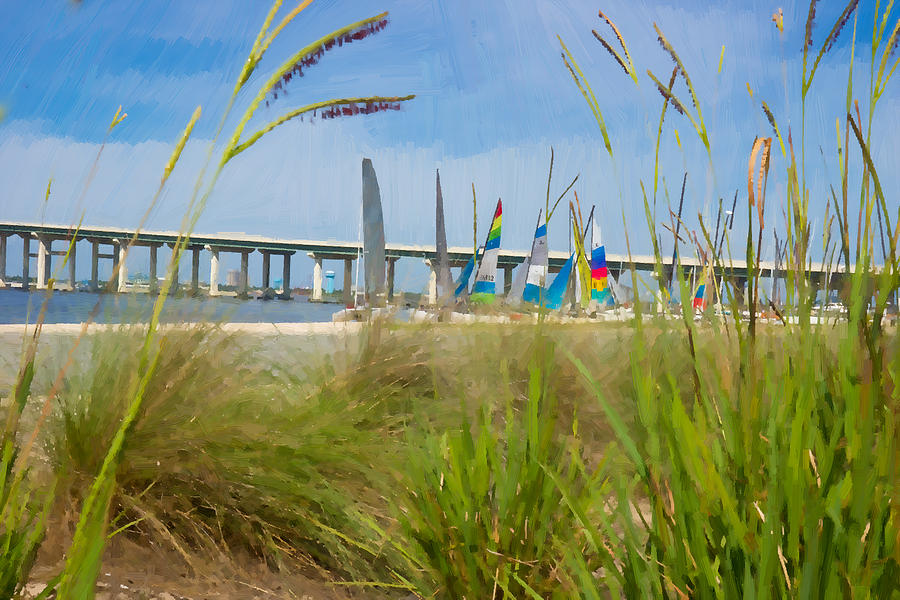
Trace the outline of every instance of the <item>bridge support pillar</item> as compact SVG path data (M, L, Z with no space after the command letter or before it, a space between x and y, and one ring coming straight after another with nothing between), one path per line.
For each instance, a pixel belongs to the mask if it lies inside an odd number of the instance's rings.
M22 289L26 291L30 288L30 259L31 255L30 250L30 237L26 235L23 235L23 256L22 279Z
M352 306L353 302L352 297L352 259L344 259L343 290L343 302L345 307Z
M106 291L118 291L119 274L118 267L119 248L120 248L118 240L113 240L111 253L108 255L112 262L112 269L110 277L110 282L106 287ZM100 258L106 258L101 253Z
M736 277L734 280L734 292L735 296L738 306L743 306L746 301L746 294L745 290L747 283L747 277Z
M512 286L513 273L514 265L504 265L503 269L504 271L504 284L503 291L504 295L508 294Z
M323 281L322 258L314 257L313 283L312 296L312 301L323 301Z
M427 294L427 301L429 305L437 305L437 274L436 265L430 260L426 260L426 265L427 263L430 269Z
M270 270L271 254L266 251L262 251L262 275L261 288L266 289L270 287Z
M91 261L91 278L90 283L92 291L97 291L99 286L98 277L99 253L99 242L95 241L90 242L92 246Z
M3 234L0 238L0 287L6 287L7 285L6 281L7 277L6 267L7 265L7 236Z
M149 251L149 291L151 295L158 294L157 251L159 246L152 244L148 247Z
M179 285L179 275L180 259L178 262L172 265L172 269L170 275L171 282L170 287L170 294L174 295L178 291ZM174 253L174 246L173 251Z
M291 258L292 252L286 252L283 256L283 291L281 298L285 300L291 300L291 286L290 282L291 266ZM321 273L321 267L320 269L320 275Z
M127 278L127 267L126 260L128 248L127 244L118 243L116 246L117 250L116 254L117 258L117 292L124 292L128 289L126 288Z
M69 282L71 291L76 290L76 258L77 240L72 240L69 255L67 259L68 263L68 268Z
M248 266L249 252L245 251L241 252L238 297L245 300L248 296L248 292L249 270Z
M195 247L191 249L192 254L191 269L191 292L195 295L199 293L199 274L200 252L200 247Z
M392 301L394 297L395 275L395 264L397 260L396 258L389 258L387 261L387 297L388 301Z
M210 259L210 267L209 296L219 296L219 250L216 248L209 248L211 258Z
M51 266L50 256L52 243L52 240L44 237L38 237L38 244L37 267L37 274L36 289L46 289L48 284L50 266Z

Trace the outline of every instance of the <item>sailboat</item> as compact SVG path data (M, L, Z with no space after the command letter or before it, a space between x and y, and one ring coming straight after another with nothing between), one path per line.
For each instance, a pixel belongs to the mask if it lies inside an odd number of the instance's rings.
M707 287L706 282L706 269L704 268L702 272L701 279L692 302L692 307L698 312L704 312L707 306L706 291Z
M455 289L453 285L449 262L448 249L445 229L443 203L439 171L436 171L436 246L438 305L443 305Z
M540 209L531 250L517 273L509 292L506 296L506 304L512 307L518 306L524 299L525 291L528 285L529 279L533 282L536 278L540 281L539 285L543 286L547 268L547 249L546 238L547 230L546 223L542 225L541 220L544 211ZM537 278L534 273L540 270L540 265L543 265L543 276Z
M600 225L598 220L593 220L591 235L591 258L590 262L591 274L591 300L594 310L599 310L615 305L609 284L605 248L602 242Z
M461 271L459 276L454 284L454 297L457 299L465 298L468 294L468 285L475 267L476 259L480 259L483 255L484 247L480 247L477 251L476 255L471 257Z
M543 301L540 305L550 310L558 310L562 308L563 301L566 291L569 286L569 281L572 273L576 258L576 253L572 252L569 257L548 288L543 293Z
M382 206L379 188L374 168L370 159L364 158L362 163L363 241L364 256L363 254L365 293L365 299L368 306L383 306L386 300L385 275L385 241Z
M588 220L588 226L584 228L583 233L579 234L582 230L583 221L581 221L580 206L577 214L573 211L573 232L577 266L575 305L582 311L587 310L590 304L591 274L590 264L587 255L585 245L585 240L588 230L593 219L593 208Z
M364 270L364 305L360 307L358 290L354 297L354 305L332 315L332 321L359 320L365 318L367 313L381 313L386 302L385 241L382 206L379 188L374 168L370 159L364 158L362 162L362 213L361 217L362 253L358 255L357 272L357 281L361 262Z
M556 275L549 287L544 288L548 272L547 227L546 219L541 225L539 216L539 224L536 229L523 297L523 300L538 307L553 310L559 310L562 306L565 295L568 288L576 258L576 252L572 252L570 256Z
M541 223L541 212L539 218L532 246L522 297L525 301L539 305L543 294L548 272L547 220Z
M470 302L478 304L490 304L494 302L496 297L496 276L501 236L502 208L502 202L499 198L484 246L484 251L480 261L470 297Z

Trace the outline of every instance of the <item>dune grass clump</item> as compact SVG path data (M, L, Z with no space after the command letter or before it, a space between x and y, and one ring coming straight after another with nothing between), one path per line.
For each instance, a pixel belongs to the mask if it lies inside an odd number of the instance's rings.
M29 396L34 375L34 356L29 352L25 356L10 397L3 402L5 415L0 442L0 598L11 598L20 592L34 563L36 555L45 533L47 514L52 504L53 493L29 478L29 469L18 461L21 449L17 438L23 432L20 423Z
M654 364L654 353L638 335L631 353L637 415L633 433L625 428L618 433L639 481L621 486L608 527L620 528L621 540L609 540L608 576L597 583L593 595L600 598L608 590L630 597L846 597L860 595L887 598L898 591L898 479L896 419L900 408L889 372L898 372L896 337L885 339L882 348L890 357L880 375L872 374L872 362L858 359L867 352L844 328L836 334L810 328L795 338L777 331L762 338L751 352L720 354L709 347L697 349L698 387L685 395L673 377ZM601 402L606 402L601 386L585 371ZM648 498L650 509L639 512L639 498Z
M424 567L417 588L422 595L452 598L527 597L571 597L578 589L559 568L565 548L585 543L585 538L571 512L559 508L566 502L574 512L586 511L604 482L595 480L583 470L578 441L578 420L574 421L569 436L560 436L556 426L559 406L548 376L553 366L553 344L539 332L529 368L528 391L524 402L513 396L506 360L497 361L506 384L496 389L497 397L485 396L474 422L467 418L449 429L411 436L409 461L405 473L406 495L397 500L403 537L413 543L409 554Z
M361 357L354 372L338 375L311 364L303 376L303 364L281 363L270 365L254 357L261 347L242 348L239 341L209 326L170 330L159 337L161 359L147 386L145 400L123 451L112 502L113 527L125 526L125 533L171 547L199 574L209 574L203 566L208 559L231 560L238 551L259 557L275 568L311 568L330 578L375 579L388 573L383 564L358 548L367 540L366 520L383 521L386 510L380 494L385 493L401 448L397 440L408 412L405 406L414 386L416 368L389 356L376 359ZM95 336L92 341L91 360L83 370L71 374L62 393L49 450L57 471L68 475L65 488L77 505L100 467L129 400L118 392L134 371L143 331L130 328ZM373 387L374 376L383 378Z

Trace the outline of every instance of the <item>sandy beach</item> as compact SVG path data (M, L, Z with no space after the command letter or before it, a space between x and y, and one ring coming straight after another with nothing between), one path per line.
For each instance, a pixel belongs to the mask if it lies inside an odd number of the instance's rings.
M225 323L218 326L224 331L231 333L239 332L262 336L279 335L301 336L324 335L337 335L355 333L362 327L362 322L345 322L341 323L323 322L313 322L311 323ZM42 334L57 335L78 335L84 327L84 323L56 323L52 324L44 324L41 329ZM31 324L27 325L17 324L0 324L0 341L7 341L9 336L20 337L24 335L33 335L35 326ZM88 325L86 333L91 334L117 328L123 326L118 324L103 324L93 323ZM180 323L178 324L163 324L163 328L192 326L200 323Z

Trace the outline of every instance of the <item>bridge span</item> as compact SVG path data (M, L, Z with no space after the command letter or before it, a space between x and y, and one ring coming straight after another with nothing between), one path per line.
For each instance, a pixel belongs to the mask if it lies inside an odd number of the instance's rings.
M179 238L178 231L153 231L103 227L82 227L75 233L75 227L21 222L1 222L0 227L0 284L7 285L7 239L12 236L22 237L21 278L23 289L29 289L31 282L31 259L35 259L35 288L44 290L49 282L53 256L64 256L74 235L76 240L67 265L70 290L76 287L75 269L79 245L89 244L91 249L91 288L99 291L98 265L100 260L111 260L113 265L113 290L126 291L127 269L124 259L130 247L146 248L149 253L149 286L151 294L158 291L157 249L164 245L173 248ZM249 289L249 256L257 251L261 256L262 288L270 287L271 256L279 256L282 260L283 297L288 298L290 293L291 257L299 251L314 259L312 301L323 299L323 261L343 261L344 301L351 301L352 265L361 252L361 243L329 240L279 239L240 233L196 234L190 237L186 250L191 260L190 291L199 292L200 251L210 252L210 296L219 294L219 257L221 253L240 253L239 295L246 296ZM435 246L388 243L385 251L389 299L393 296L395 264L401 258L422 258L430 267L436 257ZM608 271L615 277L633 265L639 271L654 271L655 263L653 255L626 255L607 252ZM504 270L504 289L510 289L513 268L525 261L527 251L501 249L497 265ZM451 247L448 252L451 266L463 266L473 254L472 247ZM745 261L734 260L725 269L739 284L746 281L747 269ZM567 252L551 251L548 258L551 272L558 271L568 257ZM826 265L813 263L808 273L811 278L822 281L829 272ZM762 276L782 275L771 261L761 263ZM687 271L701 266L696 257L680 258L681 267ZM436 299L436 271L432 266L428 292L429 299ZM843 274L843 267L830 270L833 280ZM671 256L663 260L664 266L671 268ZM31 243L36 242L36 252L31 251ZM174 285L178 285L176 271Z

